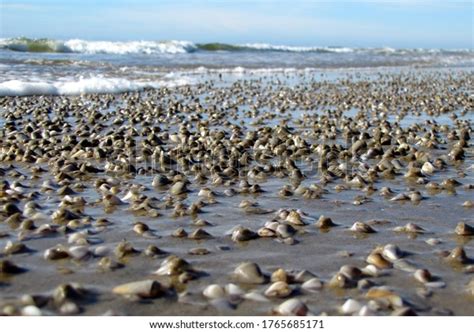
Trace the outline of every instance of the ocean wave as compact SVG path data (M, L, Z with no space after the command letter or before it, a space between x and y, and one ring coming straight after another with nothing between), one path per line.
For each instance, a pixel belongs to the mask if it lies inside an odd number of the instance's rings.
M133 91L139 91L148 88L172 87L191 83L190 79L182 78L171 80L150 81L148 82L136 81L120 78L90 77L92 78L81 78L76 80L72 79L52 82L46 81L33 81L11 80L0 83L0 96L19 96L42 95L73 95L103 93L119 93Z
M237 44L221 43L217 42L213 43L195 43L188 41L177 40L161 41L90 41L79 39L73 39L64 41L44 38L40 39L22 38L12 38L0 39L0 48L21 52L77 53L88 54L168 54L200 52L289 52L351 54L396 55L441 54L472 54L474 50L470 49L445 50L443 49L397 49L388 47L378 48L356 48L337 46L328 46L324 47L316 46L299 46L277 45L266 43L255 43Z
M89 41L78 39L73 39L65 41L49 39L32 39L31 38L20 38L0 39L0 48L21 52L59 53L73 53L96 54L147 54L168 53L172 54L181 53L187 53L195 51L196 47L193 43L186 41L178 41L174 40L166 41L129 41L125 42L105 41Z

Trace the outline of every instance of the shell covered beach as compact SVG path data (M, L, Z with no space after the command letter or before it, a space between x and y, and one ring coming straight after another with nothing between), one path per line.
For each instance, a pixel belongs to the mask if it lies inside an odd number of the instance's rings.
M134 92L72 95L0 96L0 313L6 315L457 315L474 315L474 251L473 74L471 67L374 69L257 71L193 73L193 84L142 89Z

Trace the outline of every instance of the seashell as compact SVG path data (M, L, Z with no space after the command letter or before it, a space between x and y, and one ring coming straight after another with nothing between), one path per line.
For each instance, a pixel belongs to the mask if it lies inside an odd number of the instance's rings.
M210 253L210 251L208 249L204 248L193 248L188 251L188 254L193 255L206 255Z
M257 203L249 200L242 200L239 205L239 207L245 209L245 208L254 207L258 205Z
M323 288L323 284L321 280L318 278L311 278L303 283L301 286L302 289L309 292L315 292L320 290Z
M136 233L141 235L150 230L149 227L149 226L142 222L135 222L133 226L133 231Z
M357 288L360 290L366 290L372 288L376 284L369 279L362 279L357 282ZM378 277L378 274L377 275Z
M315 226L321 229L326 229L328 228L337 226L332 220L332 219L323 215L322 214L315 225L317 225Z
M279 268L272 273L271 278L270 278L272 282L282 281L285 282L289 282L290 277L289 276L287 272L284 269L280 268Z
M159 269L155 272L153 273L160 275L167 275L169 276L178 275L184 272L190 271L193 272L193 270L190 264L185 260L179 257L172 255L163 260L162 262Z
M378 268L383 269L391 268L392 266L391 262L384 258L381 253L375 252L373 253L372 253L367 257L366 262L375 266Z
M381 287L373 287L368 290L365 296L366 298L371 299L387 299L392 307L402 307L403 305L403 301L401 297L392 291L383 286Z
M67 249L61 246L55 246L57 247L50 248L46 250L45 251L43 255L44 259L49 260L58 260L67 258L71 257Z
M224 289L222 286L215 284L213 284L208 286L203 290L203 294L206 298L211 299L223 298L226 294Z
M339 273L343 275L352 280L359 279L362 275L362 271L358 267L350 265L344 265L339 269Z
M81 311L80 307L75 303L71 301L68 301L66 302L60 306L59 311L60 314L68 316L79 314Z
M331 279L328 284L330 287L337 288L350 288L355 286L355 282L351 279L341 273L336 273Z
M174 237L179 238L183 238L188 236L188 234L185 230L184 228L180 227L174 231L171 236Z
M200 227L208 226L212 226L212 224L206 220L202 219L197 219L197 220L193 222L193 225Z
M273 230L269 228L264 227L260 227L262 228L258 229L257 234L260 237L274 237L276 236L276 232Z
M464 202L463 202L462 206L466 208L470 208L474 207L474 201L472 200L468 200Z
M167 253L156 246L154 245L148 245L144 251L144 253L146 256L153 257L160 255L166 254Z
M118 258L122 258L127 256L134 255L139 253L139 251L134 248L128 241L123 240L118 244L114 250L114 252L117 257Z
M81 245L79 246L73 246L69 248L68 252L71 257L75 259L80 260L87 258L90 254L89 248L86 246Z
M105 205L108 206L114 206L123 205L126 203L121 201L123 200L112 194L106 194L102 200Z
M435 169L435 167L428 161L424 163L421 168L421 173L424 175L432 175L434 173Z
M54 303L58 306L64 303L68 300L84 299L86 295L86 290L78 284L74 283L62 284L55 288L53 292L52 296Z
M362 307L362 305L357 301L353 299L348 299L341 307L341 312L345 314L352 314L360 311Z
M130 295L137 296L141 298L155 298L163 294L164 290L162 286L158 281L154 280L145 280L141 281L137 281L123 284L114 287L112 291L114 294L130 296Z
M180 195L185 193L188 192L188 191L187 187L185 183L181 181L179 181L174 184L173 184L169 190L172 195Z
M258 237L257 233L256 233L249 229L242 226L238 226L233 230L231 238L235 242L248 241L254 239Z
M388 187L382 187L379 191L380 196L387 197L391 196L394 193L393 190Z
M446 259L451 262L454 263L465 264L468 260L468 258L465 252L463 247L456 247L450 252Z
M417 202L422 200L423 198L420 192L418 191L412 191L408 193L408 196L412 202Z
M155 187L160 187L165 186L171 183L171 182L166 176L162 175L157 175L153 178L152 182L152 186Z
M431 273L428 270L424 269L418 269L414 272L414 276L416 280L422 283L427 283L433 280Z
M305 224L302 219L301 214L294 210L291 210L288 215L285 219L288 223L299 226L301 226L305 225Z
M463 222L459 222L456 227L455 229L455 233L458 235L463 236L470 236L474 235L474 227L467 224Z
M266 297L273 297L284 298L288 296L292 293L292 290L286 282L282 281L276 281L267 288L264 293Z
M375 312L366 305L362 306L358 313L358 316L374 316L375 314Z
M261 271L259 266L255 263L251 262L246 262L240 264L234 271L233 275L235 280L241 283L256 284L262 284L266 282L266 278Z
M276 309L275 307L274 312L280 315L295 316L306 316L309 312L308 308L301 300L297 299L290 299L280 304Z
M115 270L123 267L123 264L120 263L113 260L109 257L103 257L99 260L98 265L99 267L106 270Z
M376 231L370 226L365 223L361 222L355 222L350 229L352 231L360 233L375 233Z
M441 186L445 189L451 189L457 186L460 186L461 184L460 182L455 179L451 178L449 178L442 181Z
M42 313L41 309L34 305L30 305L23 307L21 310L21 315L24 316L41 316L43 315L43 311Z
M244 295L245 293L245 291L237 285L233 284L234 283L230 283L226 285L225 286L225 290L228 295L232 297L240 297Z
M1 260L0 263L0 274L18 274L26 271L22 268L18 266L12 262L8 260Z
M394 231L399 232L403 232L416 234L420 234L426 232L425 229L424 229L416 224L409 222L411 223L407 223L405 226L401 226L394 228Z
M86 245L89 243L87 239L87 233L81 232L75 232L77 233L70 234L68 237L68 242L69 244Z
M25 244L20 242L16 242L8 241L4 248L3 253L6 255L10 255L23 253L31 251Z
M206 231L201 228L198 228L189 235L188 238L196 240L199 240L210 239L214 237Z
M439 239L434 238L430 238L425 241L425 242L430 245L435 246L433 245L437 245L443 242Z
M232 188L228 188L230 189L226 189L224 192L224 196L225 195L228 197L232 197L236 195L237 193L238 192L234 189Z
M276 233L279 237L284 238L288 238L292 236L296 233L296 231L291 225L285 224L279 224L276 229Z
M390 201L402 201L409 200L410 198L409 196L404 193L399 193L401 194L398 194L390 199Z
M17 213L21 214L22 212L15 204L11 203L4 204L1 211L8 216L9 216L13 215Z
M403 257L403 253L398 246L392 244L389 244L385 245L382 251L382 255L390 261L392 261L392 262L399 259Z

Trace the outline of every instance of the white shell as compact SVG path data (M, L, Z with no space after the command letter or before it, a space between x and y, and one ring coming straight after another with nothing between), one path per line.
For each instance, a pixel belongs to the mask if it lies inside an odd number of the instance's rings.
M21 314L24 316L40 316L43 314L40 308L37 307L33 305L29 305L24 307L21 309Z
M297 299L289 299L278 306L276 310L277 313L283 315L289 315L304 316L308 314L308 309L307 307L301 300Z
M208 298L211 299L215 299L225 297L225 291L223 287L219 285L215 284L212 284L208 286L203 290L203 295Z
M351 299L349 299L342 305L341 310L344 314L352 314L359 311L362 307L361 305L358 301Z
M322 289L323 285L320 279L316 278L311 278L303 283L301 287L305 290L310 292L314 292L318 291Z
M402 252L399 248L399 247L393 244L388 244L384 246L382 253L384 257L393 262L394 261L399 259L403 256Z
M245 291L237 285L232 283L230 283L225 286L225 290L228 295L233 296L241 296L245 294Z

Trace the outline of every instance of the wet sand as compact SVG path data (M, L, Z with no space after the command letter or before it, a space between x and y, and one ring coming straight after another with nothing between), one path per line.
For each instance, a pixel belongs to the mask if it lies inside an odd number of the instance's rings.
M0 198L3 207L0 219L0 249L10 241L23 243L33 251L15 254L2 253L0 258L25 269L22 274L0 273L0 313L19 315L30 301L24 294L51 295L60 284L79 283L87 292L60 300L37 301L36 306L42 314L127 315L265 315L277 312L280 304L291 298L297 298L314 314L341 315L341 307L348 298L358 301L368 314L385 315L402 312L423 315L473 315L473 235L456 235L457 223L474 224L472 216L473 180L472 122L473 118L472 71L421 71L413 73L385 73L325 80L314 75L296 74L224 79L209 77L209 82L186 87L113 95L90 95L75 97L1 97L0 165L3 182ZM239 283L231 274L241 262L255 262L268 277L280 267L291 275L307 269L324 283L320 290L310 292L297 282L288 283L293 292L285 298L228 296L212 301L201 294L207 285L235 283L246 292L262 293L271 285ZM390 268L377 268L377 276L363 275L344 287L333 286L330 281L344 264L364 269L367 257L376 247L395 243L405 254L398 260L409 264L413 270L401 270L393 260ZM279 216L282 209L296 209L306 225L296 225L294 236L259 237L246 241L233 241L230 234L237 224L256 232L271 220L288 225ZM71 234L84 232L90 254L80 259L44 259L44 251L59 244L71 249ZM167 291L153 299L115 294L112 290L117 285L145 279L157 280ZM160 276L154 273L169 254L182 257L198 272L193 280L181 280L178 275ZM64 198L64 185L72 190L67 196L85 198L84 209L67 206L77 217L51 218ZM199 218L211 223L203 227L213 238L200 240L172 236L181 226L189 235L199 227L193 224ZM186 193L173 195L170 184L154 188L151 183L159 173L172 181L189 180ZM396 305L385 298L367 298L370 288L385 286L403 300ZM389 178L377 167L390 147L398 151L389 159L400 162ZM124 266L111 270L98 266L102 256L92 252L100 245L110 249L105 255ZM443 284L433 288L413 278L415 269L426 269ZM21 227L28 218L37 226L51 224L57 231L47 236ZM141 252L125 257L117 257L113 249L124 239ZM432 174L405 175L412 169L440 160ZM377 232L368 235L350 230L356 220L370 224ZM461 245L468 258L460 262L449 262L448 252ZM44 156L32 152L27 159L24 147L33 141L47 149ZM416 235L393 230L412 222L426 231ZM338 226L321 230L314 225L322 215L330 217ZM152 231L149 237L132 230L135 222L144 222ZM248 164L229 165L234 153L249 155ZM166 252L151 258L143 254L149 244ZM419 192L422 199L391 200L399 194ZM26 213L27 202L39 203L41 216ZM122 204L105 209L108 193L120 198ZM15 222L5 206L13 203L20 211ZM389 141L373 145L378 127ZM137 188L136 201L123 198L133 185ZM261 186L262 192L252 194L243 181ZM197 195L204 186L216 193L211 198ZM238 207L244 199L258 203L253 209ZM192 248L207 248L207 255L190 255ZM338 152L333 159L321 153L325 148ZM75 303L78 310L67 312L63 303ZM460 144L463 158L449 154ZM379 195L383 187L389 187L393 193L387 197ZM98 159L95 154L99 147L110 152ZM165 160L153 151L162 151L177 164ZM359 150L353 149L357 140L369 143ZM283 186L288 186L289 197L278 195ZM446 179L455 179L460 185L442 185ZM370 281L370 287L356 287L360 280ZM279 155L274 150L280 143L287 146ZM428 190L427 183L437 183L440 189ZM237 191L231 198L224 192L231 187ZM187 208L195 202L201 207L194 212ZM369 154L370 147L380 148L382 153ZM425 242L432 238L441 240L434 246ZM46 179L56 186L44 189ZM111 225L96 223L105 217ZM113 178L105 188L100 185ZM280 137L272 147L273 137ZM77 136L73 143L66 138ZM145 207L138 209L147 197Z

